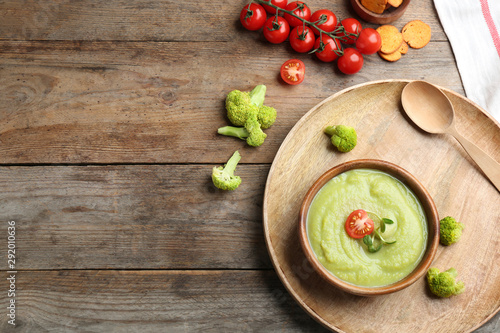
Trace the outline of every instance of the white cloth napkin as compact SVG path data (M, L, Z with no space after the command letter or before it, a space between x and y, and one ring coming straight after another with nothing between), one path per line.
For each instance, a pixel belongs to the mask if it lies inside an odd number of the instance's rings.
M452 47L467 97L492 115L496 120L500 122L500 0L434 0L435 5L439 18Z

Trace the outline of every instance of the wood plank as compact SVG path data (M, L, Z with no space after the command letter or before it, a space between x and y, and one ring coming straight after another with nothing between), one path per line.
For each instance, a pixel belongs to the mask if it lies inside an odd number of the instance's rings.
M375 55L368 57L362 72L352 76L341 75L333 65L321 63L309 55L302 55L307 67L306 80L299 86L286 86L277 79L282 61L298 55L283 46L263 44L256 47L255 43L133 43L109 42L0 42L0 129L0 164L65 163L222 163L230 150L244 149L254 163L270 163L283 140L298 119L316 104L339 90L374 79L392 79L396 78L423 79L463 93L451 50L448 45L435 41L421 50L413 50L397 63L387 63ZM228 124L224 108L225 95L232 89L247 90L260 83L268 85L266 104L276 107L279 113L277 123L266 132L268 137L264 145L256 149L248 148L242 140L216 135L217 128ZM195 74L188 69L198 68ZM239 68L235 74L232 68Z
M17 269L130 269L189 268L193 269L236 268L272 268L264 241L262 223L262 199L269 166L262 165L240 165L236 170L243 180L239 188L231 193L216 189L211 182L212 165L139 165L135 166L98 166L0 167L0 221L16 221ZM0 237L0 248L7 248L7 237ZM7 261L0 261L0 269L7 269ZM243 162L248 158L242 155Z
M5 315L7 310L2 306L3 319L0 323L0 331L5 332L107 332L111 331L146 332L329 332L305 313L286 291L273 271L135 271L92 270L88 271L19 271L16 275L16 328L9 324ZM498 333L499 314L479 329L475 333ZM6 305L10 301L6 292L0 294L0 302ZM1 290L9 290L7 280L2 278L0 284ZM374 323L385 318L373 318Z
M166 0L161 1L145 0L128 1L124 0L95 1L45 0L38 1L32 0L5 0L0 3L0 39L9 40L95 40L162 41L225 41L240 40L245 32L239 23L239 12L248 1L219 0L215 2L203 2L191 0L180 1ZM429 23L432 27L434 40L446 40L445 36L436 15L432 0L412 1L403 17L395 23L402 26L411 19L419 19ZM335 12L339 19L356 16L347 1L316 0L308 2L312 10L327 8Z
M82 332L108 332L112 331L145 332L264 332L276 331L297 332L327 332L306 314L284 289L273 271L97 271L23 271L16 274L16 327L14 331L7 321L6 308L2 306L0 328L1 332ZM8 304L7 291L0 295L1 304ZM7 280L2 278L0 284L3 290L9 290Z

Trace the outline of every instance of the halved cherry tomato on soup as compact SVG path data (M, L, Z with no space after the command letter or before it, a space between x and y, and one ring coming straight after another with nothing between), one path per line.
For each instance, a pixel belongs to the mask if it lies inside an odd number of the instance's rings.
M345 229L349 236L353 238L358 239L363 238L363 237L372 233L374 229L374 223L369 217L366 211L360 209L352 212L348 217L345 224Z
M304 79L305 71L305 67L304 63L300 60L296 59L290 59L285 62L281 67L280 73L283 80L287 83L291 85L296 85L301 83Z

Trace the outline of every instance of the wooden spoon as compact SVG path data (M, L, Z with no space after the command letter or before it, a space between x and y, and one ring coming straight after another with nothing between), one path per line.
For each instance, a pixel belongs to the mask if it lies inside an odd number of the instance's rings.
M500 191L500 164L493 159L477 146L461 135L456 129L454 123L454 118L455 114L453 106L447 96L437 87L425 81L414 81L407 84L403 90L402 95L402 104L406 113L414 123L426 132L438 134L443 133L449 134L455 137L466 151L496 188Z

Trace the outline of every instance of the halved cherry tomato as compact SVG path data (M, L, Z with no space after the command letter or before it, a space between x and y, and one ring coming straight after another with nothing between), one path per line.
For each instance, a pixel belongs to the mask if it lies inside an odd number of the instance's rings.
M300 1L295 1L290 3L284 8L289 11L293 11L294 14L308 21L310 21L309 20L311 16L311 11L310 9L304 2ZM288 21L291 27L300 26L298 25L303 25L303 21L289 14L285 13L283 17Z
M365 28L360 32L358 37L356 41L356 49L363 54L369 55L376 53L380 49L381 45L381 37L379 33L375 29L371 28Z
M324 62L331 62L337 59L338 55L336 52L341 49L340 43L329 36L322 34L322 37L317 39L313 48L317 51L315 53L318 59Z
M347 18L343 20L339 23L345 28L346 33L342 32L335 35L342 37L342 42L346 44L354 44L356 41L358 34L362 31L362 27L361 23L357 20L353 18Z
M248 30L254 31L259 30L263 26L266 21L267 17L266 13L264 9L261 5L255 3L251 3L251 4L244 6L240 14L240 21L244 27Z
M364 61L362 54L357 50L353 48L347 48L343 50L343 55L337 60L337 65L340 71L345 74L354 74L360 71L363 65Z
M315 23L318 28L324 31L329 32L334 31L337 26L337 18L335 14L331 11L327 9L321 9L316 11L312 14L310 18L310 22ZM313 27L311 27L315 34L319 36L319 30Z
M284 42L288 37L290 32L290 28L288 22L283 18L279 16L278 17L272 16L266 22L263 29L263 33L265 38L270 42L274 44L278 44Z
M291 46L296 52L303 53L311 51L313 49L315 41L315 36L313 32L310 27L306 26L297 26L290 32L289 41Z
M290 59L285 62L281 67L280 74L283 80L287 83L291 85L295 85L299 84L304 80L305 72L305 67L304 63L300 60L296 59Z
M374 229L374 223L368 216L367 212L361 209L352 212L348 217L345 224L345 229L349 236L353 238L358 239L363 238L363 237L372 233Z
M279 8L285 9L285 8L287 4L288 0L271 0L271 3L276 6L281 7ZM268 5L262 4L262 5L267 12L271 14L276 14L276 9Z

